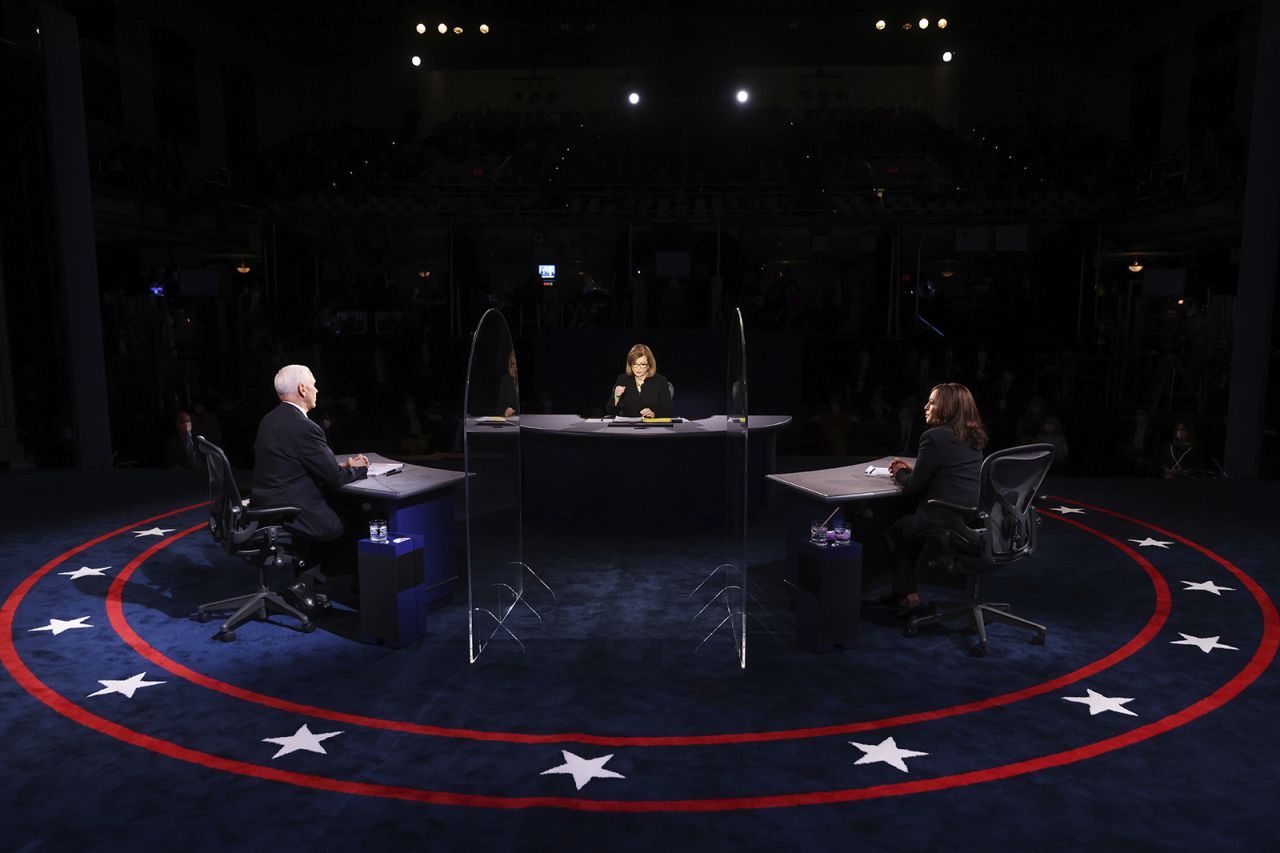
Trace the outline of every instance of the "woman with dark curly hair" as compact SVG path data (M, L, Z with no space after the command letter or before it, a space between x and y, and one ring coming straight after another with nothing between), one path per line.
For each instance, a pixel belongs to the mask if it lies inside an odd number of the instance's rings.
M967 506L976 506L979 494L979 476L987 435L975 400L967 387L958 383L943 383L932 388L924 408L927 430L921 435L914 467L899 458L890 462L889 470L905 495L918 499L915 510L899 519L885 532L894 561L893 589L885 602L899 605L899 615L905 618L916 614L921 606L916 584L916 564L920 550L919 535L929 530L954 526L959 522L949 511L928 507L926 501L936 499Z

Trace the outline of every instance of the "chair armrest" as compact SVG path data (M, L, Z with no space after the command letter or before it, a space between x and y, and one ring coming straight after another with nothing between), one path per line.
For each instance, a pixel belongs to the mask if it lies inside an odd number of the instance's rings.
M949 510L958 514L964 518L967 523L985 523L986 513L975 507L962 505L938 499L930 499L925 502L927 506Z
M252 508L243 510L243 518L250 521L269 522L289 520L301 513L301 508L290 506L280 507Z

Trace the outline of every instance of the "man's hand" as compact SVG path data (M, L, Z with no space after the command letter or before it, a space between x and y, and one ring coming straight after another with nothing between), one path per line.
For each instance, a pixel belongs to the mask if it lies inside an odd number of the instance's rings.
M358 454L349 458L340 465L345 468L362 467L368 467L369 461L366 455L362 454Z

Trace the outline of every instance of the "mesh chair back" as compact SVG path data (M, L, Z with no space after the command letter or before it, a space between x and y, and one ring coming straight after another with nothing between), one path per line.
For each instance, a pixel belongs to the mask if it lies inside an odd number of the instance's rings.
M1035 549L1037 522L1032 504L1053 460L1054 445L1043 443L1004 449L988 456L982 465L979 507L989 515L988 531L993 562L1003 563L1028 555Z
M251 538L256 531L257 524L243 525L240 519L243 511L242 500L229 461L222 450L202 436L196 436L196 444L205 459L209 481L210 512L208 525L212 538L228 550L233 552Z

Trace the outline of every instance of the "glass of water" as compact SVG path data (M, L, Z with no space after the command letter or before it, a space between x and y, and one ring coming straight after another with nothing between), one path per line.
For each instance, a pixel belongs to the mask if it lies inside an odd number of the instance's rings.
M372 519L369 523L369 537L371 541L381 543L387 541L388 534L387 529L387 521L384 519Z

